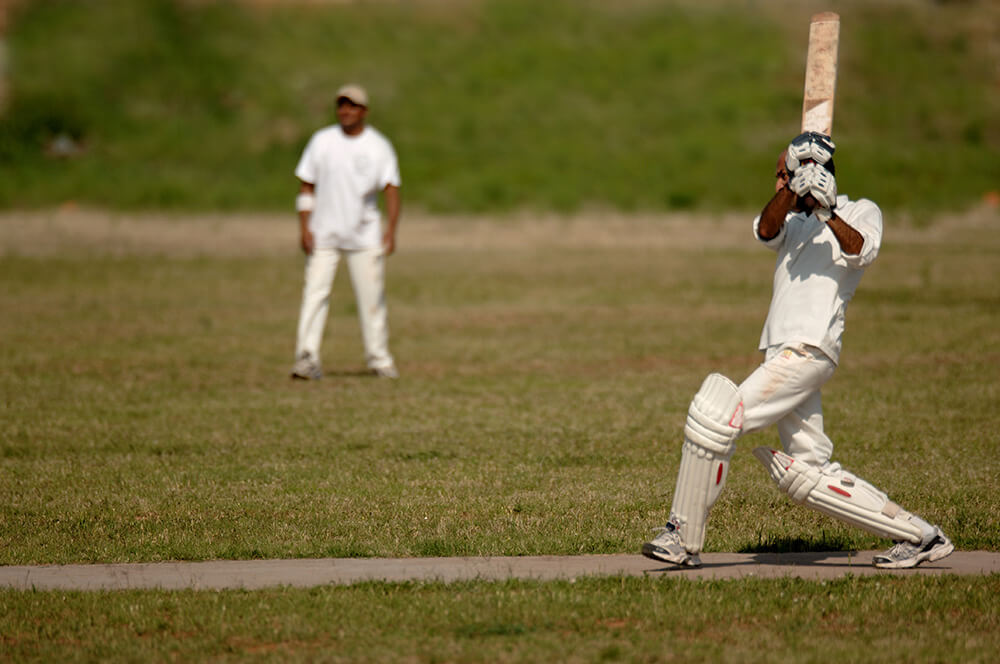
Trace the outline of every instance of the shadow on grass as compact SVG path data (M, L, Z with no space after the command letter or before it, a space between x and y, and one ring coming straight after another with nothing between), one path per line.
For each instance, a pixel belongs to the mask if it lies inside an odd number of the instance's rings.
M339 369L329 370L323 369L322 379L348 378L354 378L371 379L380 378L372 369ZM296 376L290 376L291 381L296 384L300 383L304 384L317 382L317 379L306 379ZM318 382L322 382L321 378Z
M838 537L831 537L824 532L818 538L801 538L775 537L761 538L757 544L739 548L738 553L793 553L816 552L833 552L852 551L856 550L856 546L851 544L848 540Z
M340 377L342 378L349 377L369 378L373 379L379 377L370 369L341 369L339 370L324 370L324 377Z

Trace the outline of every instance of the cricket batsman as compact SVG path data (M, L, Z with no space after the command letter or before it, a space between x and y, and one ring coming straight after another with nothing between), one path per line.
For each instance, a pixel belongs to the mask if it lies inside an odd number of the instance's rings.
M775 194L752 223L754 235L763 245L777 253L771 302L759 343L765 361L739 386L717 372L708 376L692 400L686 421L680 466L668 522L655 538L642 546L644 556L680 566L699 567L709 511L723 489L737 437L776 424L783 451L760 448L753 451L780 489L798 503L895 542L891 548L873 558L876 568L908 568L948 556L955 548L942 530L891 501L883 491L831 461L833 443L824 432L820 389L834 373L841 351L846 309L865 270L877 257L882 237L882 214L876 203L866 199L852 200L836 191L833 141L823 133L805 132L794 139L777 159Z

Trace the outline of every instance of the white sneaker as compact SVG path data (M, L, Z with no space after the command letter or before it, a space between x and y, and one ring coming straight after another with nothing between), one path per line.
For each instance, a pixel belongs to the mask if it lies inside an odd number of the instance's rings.
M680 566L693 567L701 566L700 557L687 551L681 538L678 525L672 521L668 521L664 527L659 529L659 533L652 541L644 543L642 549L642 555L652 559L670 563Z
M392 379L398 379L399 375L398 371L394 365L389 365L385 367L373 367L372 370L374 374L378 377Z
M931 562L939 560L954 552L954 546L950 540L939 527L935 526L934 533L919 544L914 544L905 541L897 542L894 546L884 553L876 555L872 560L875 567L887 569L895 569L912 568L925 561Z
M318 380L323 376L319 365L312 357L310 351L303 351L296 359L291 372L292 379L313 380Z

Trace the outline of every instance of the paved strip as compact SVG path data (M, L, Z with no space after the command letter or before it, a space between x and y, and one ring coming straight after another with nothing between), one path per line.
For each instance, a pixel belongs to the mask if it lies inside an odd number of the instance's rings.
M334 584L343 585L369 581L425 581L504 580L508 579L563 580L587 576L644 576L698 579L722 579L794 577L817 580L838 578L848 575L975 575L1000 573L1000 552L981 551L957 552L940 561L909 570L879 570L870 565L875 551L853 552L769 553L702 553L703 566L689 570L661 564L638 555L537 556L470 558L396 558L348 559L344 558L115 564L0 566L0 588L49 590L200 589L256 589L281 586L310 587Z

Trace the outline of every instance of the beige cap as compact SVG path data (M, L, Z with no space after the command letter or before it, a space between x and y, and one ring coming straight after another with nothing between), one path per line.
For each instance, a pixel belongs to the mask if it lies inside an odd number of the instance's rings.
M349 84L341 87L337 92L337 99L345 98L358 105L368 107L368 95L364 88L355 84Z

